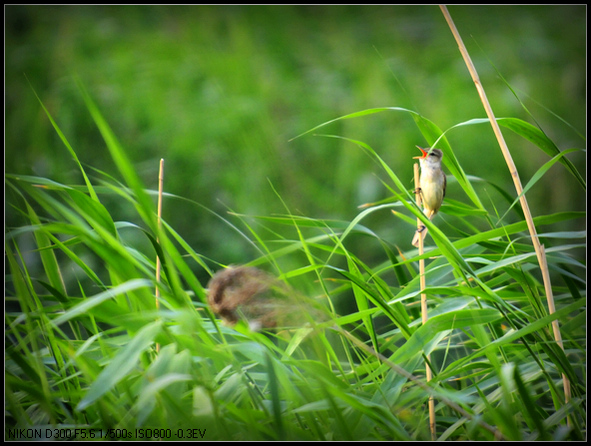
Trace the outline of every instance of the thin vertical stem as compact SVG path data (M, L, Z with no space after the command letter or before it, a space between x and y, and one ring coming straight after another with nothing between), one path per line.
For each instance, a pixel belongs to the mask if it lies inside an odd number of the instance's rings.
M158 229L158 233L161 229L162 225L161 221L162 211L163 178L164 159L161 159L159 167L158 186L158 200L157 211ZM160 294L159 287L161 267L160 257L157 254L156 263L156 287L155 292L156 304L156 308L159 309L159 300ZM158 343L156 346L156 351L159 352L160 345ZM159 235L157 235L157 241L159 244Z
M435 402L433 397L431 394L428 401L429 415L429 421L432 442L436 440L436 429L435 406ZM416 202L419 207L422 207L422 200L420 190L420 183L419 164L414 162L414 175ZM428 317L427 297L425 293L421 293L421 305L422 325L426 324ZM424 259L419 259L420 287L421 291L426 288L425 267L425 263ZM429 382L432 378L432 371L430 365L430 355L427 355L426 372L426 380ZM418 237L419 244L418 248L420 257L424 253L424 237ZM421 220L417 217L417 230L421 230L423 224Z
M549 313L554 314L555 308L553 294L544 248L540 243L526 197L523 193L523 189L519 175L492 109L484 90L475 67L454 23L445 5L440 5L443 14L459 47L461 53L467 66L489 119L513 180L527 224L541 271L548 304ZM560 347L564 350L564 346L562 340L558 321L556 318L552 323L553 332L556 341ZM565 403L569 403L571 396L570 382L567 377L563 373L563 382L565 397ZM567 416L567 424L570 424L570 420Z

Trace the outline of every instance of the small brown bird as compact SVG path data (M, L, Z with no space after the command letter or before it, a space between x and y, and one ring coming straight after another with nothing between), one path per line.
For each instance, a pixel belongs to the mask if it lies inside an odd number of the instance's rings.
M233 325L240 319L245 319L251 329L256 330L263 328L271 328L276 325L277 313L277 301L273 296L272 288L280 288L285 285L269 274L254 267L237 266L239 267L229 267L217 272L210 280L208 286L208 302L213 311L219 315L229 325Z
M418 146L424 155L412 158L419 159L421 169L420 178L420 190L424 213L431 221L439 210L445 197L446 187L446 176L442 169L441 164L443 156L443 152L438 149L424 149ZM412 246L419 247L419 236L424 240L428 230L423 224L422 228L417 230L412 241Z
M216 272L210 280L208 286L208 302L211 309L221 317L226 324L232 326L240 320L244 320L249 326L251 330L289 328L300 327L308 322L312 324L327 320L326 311L318 302L301 294L282 281L268 273L253 267L239 266L232 266Z

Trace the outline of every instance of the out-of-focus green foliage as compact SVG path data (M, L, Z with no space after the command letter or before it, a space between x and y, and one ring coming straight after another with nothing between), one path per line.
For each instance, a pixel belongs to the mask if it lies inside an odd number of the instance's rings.
M79 181L79 171L42 111L25 75L78 153L81 162L113 175L114 168L102 139L87 112L73 76L79 76L125 148L146 187L156 188L158 159L165 158L165 191L197 201L223 215L229 209L246 214L270 214L284 211L269 181L294 212L319 218L354 218L359 204L386 198L389 194L379 181L385 178L370 158L346 141L308 136L289 142L292 137L333 118L369 108L389 106L404 107L424 115L444 130L463 121L486 116L440 9L434 6L307 6L161 6L157 7L33 6L7 6L6 11L6 172L44 176L63 182ZM561 150L584 145L580 136L551 113L557 114L582 134L585 127L585 6L478 7L450 7L451 13L472 54L497 116L517 117L533 123L487 60L492 62ZM322 131L369 143L412 189L411 156L416 155L414 145L426 143L409 115L384 113L336 123ZM245 261L252 255L219 220L195 206L168 199L163 214L189 243L204 253L227 263ZM504 188L512 182L488 125L455 129L447 136L467 174L482 177ZM533 215L584 208L584 193L563 167L557 164L551 172L556 181L533 188L529 193ZM505 131L524 183L549 158L529 143ZM374 221L385 234L412 234L411 227L397 225L385 212ZM465 202L467 198L451 180L447 197ZM584 156L579 153L568 157L584 171ZM491 189L493 203L499 197Z

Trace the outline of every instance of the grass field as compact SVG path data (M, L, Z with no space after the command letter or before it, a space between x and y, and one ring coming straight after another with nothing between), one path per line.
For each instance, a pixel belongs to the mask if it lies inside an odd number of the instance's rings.
M473 58L517 165L547 257L556 312L549 312L541 273L514 188L469 75L438 7L70 7L8 6L6 10L6 148L5 405L6 438L41 437L238 440L430 440L428 400L435 400L435 434L439 440L581 440L586 438L586 292L585 7L449 7ZM268 272L283 284L274 310L282 315L277 329L256 333L241 321L234 328L222 324L205 303L210 275L231 264L246 264ZM410 244L420 210L414 204L411 157L418 155L415 145L429 146L445 132L436 145L444 151L449 190L422 257ZM425 259L429 320L422 324L418 260ZM165 159L163 222L155 218L159 159ZM558 321L565 348L556 344L552 321ZM162 263L162 279L156 281L156 255ZM564 378L572 385L570 398L564 394ZM427 362L434 376L426 382Z

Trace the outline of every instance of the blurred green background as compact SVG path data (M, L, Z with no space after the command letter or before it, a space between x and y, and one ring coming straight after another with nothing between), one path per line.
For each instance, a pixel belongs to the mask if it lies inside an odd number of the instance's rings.
M472 81L439 8L435 6L6 6L5 81L5 172L43 176L67 184L82 184L81 174L35 98L28 79L84 163L120 179L104 143L85 106L73 76L79 76L132 159L147 188L157 189L158 159L165 158L165 191L197 202L240 225L227 211L256 215L285 214L285 209L274 188L294 214L351 221L359 212L357 205L389 197L380 180L387 177L358 147L342 140L307 135L289 142L291 138L333 118L374 107L404 107L422 114L444 130L463 121L486 117ZM449 10L473 58L497 117L517 117L535 124L497 74L489 59L514 89L546 133L561 150L585 146L586 110L586 10L584 6L451 6ZM419 154L414 146L426 144L408 113L386 112L334 123L318 131L366 142L379 154L412 189L412 157ZM198 205L167 198L162 215L196 251L225 264L251 261L257 253L228 225ZM465 173L492 181L514 194L512 181L489 124L456 128L447 136ZM528 194L533 216L585 208L585 192L559 163ZM505 130L505 135L524 183L550 158L538 148ZM363 222L383 237L407 250L414 230L384 210ZM127 205L107 197L103 201L116 219L129 219ZM447 196L463 202L465 197L450 178ZM568 156L585 176L585 153ZM7 225L23 224L7 206ZM489 209L498 205L498 195L491 189ZM444 215L439 224L454 222ZM508 207L503 201L499 214Z

